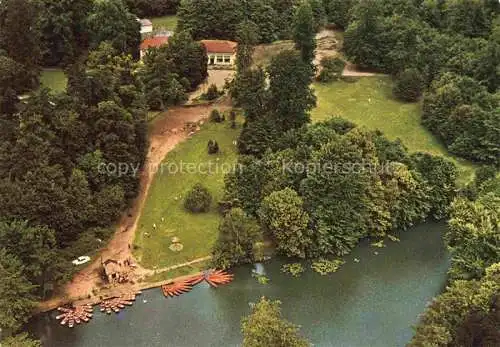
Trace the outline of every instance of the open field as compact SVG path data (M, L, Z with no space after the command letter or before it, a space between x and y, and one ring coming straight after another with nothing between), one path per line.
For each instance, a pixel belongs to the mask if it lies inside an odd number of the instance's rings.
M177 25L177 16L173 15L169 15L167 16L150 18L153 24L153 30L157 30L161 28L163 28L167 30L174 31Z
M318 100L317 106L312 112L312 121L318 121L334 116L340 116L362 126L372 129L379 129L390 139L400 138L410 151L421 151L448 157L458 165L460 172L460 181L465 182L472 177L474 166L465 160L455 158L449 154L444 146L426 129L420 124L421 110L421 103L403 103L394 99L391 92L392 82L389 76L377 76L375 77L362 77L352 82L340 81L327 84L314 83L314 89Z
M236 149L233 143L239 134L239 129L231 129L228 121L219 124L205 123L197 134L173 149L163 161L163 172L158 171L151 186L139 221L134 244L134 255L144 267L151 269L171 266L209 255L211 248L217 237L217 230L220 216L217 210L217 202L222 198L224 182L224 174L236 161L237 156ZM205 185L213 195L213 201L211 211L207 213L195 214L186 211L183 206L184 198L193 185L200 182ZM207 155L207 142L211 139L217 140L222 152L216 155ZM179 238L184 247L181 252L174 252L170 250L171 240L175 236ZM188 165L195 165L196 169L191 170ZM211 173L205 173L211 164ZM155 230L153 223L157 226Z
M40 80L41 85L50 89L56 92L60 92L66 89L67 82L67 78L62 69L51 68L49 69L43 69L41 73Z
M285 40L281 41L277 41L270 44L263 44L256 46L253 56L253 61L255 66L259 66L259 65L264 67L268 65L273 57L277 55L281 52L288 49L293 49L294 45L293 41L289 40Z

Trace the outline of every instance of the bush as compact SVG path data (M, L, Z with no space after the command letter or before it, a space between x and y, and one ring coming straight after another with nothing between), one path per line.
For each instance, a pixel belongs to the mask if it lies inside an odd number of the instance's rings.
M321 61L321 71L317 78L319 82L325 83L337 80L341 77L343 71L345 66L345 62L341 59L337 57L324 57Z
M219 153L219 147L218 143L214 140L209 140L208 143L208 154L215 154Z
M223 121L224 119L220 112L216 109L212 110L209 117L209 121L212 122L219 123Z
M185 200L184 204L184 208L194 213L208 212L212 201L212 197L208 189L199 183L197 183L188 194Z
M414 69L406 69L397 76L393 90L394 96L399 99L406 102L413 102L417 101L420 97L422 93L423 80L421 74L418 70Z
M224 91L219 91L216 85L215 84L211 84L207 90L207 92L202 95L202 99L207 100L211 100L209 101L215 100L224 93L222 92Z
M232 111L231 109L229 118L231 123L231 128L235 129L236 127L236 113L233 109Z

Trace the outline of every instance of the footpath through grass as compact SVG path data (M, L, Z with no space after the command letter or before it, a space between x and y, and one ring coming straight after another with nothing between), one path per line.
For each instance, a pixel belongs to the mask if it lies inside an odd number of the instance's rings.
M372 77L361 77L352 82L340 81L327 84L314 83L314 88L317 99L317 106L312 113L313 122L330 118L332 116L340 116L353 122L360 126L364 126L370 129L379 129L390 139L400 138L408 149L413 152L420 151L444 156L456 163L460 171L460 184L467 181L473 176L474 166L469 162L452 156L440 142L425 128L421 124L421 103L403 103L393 98L392 93L392 82L389 76L376 76Z
M67 78L62 69L53 68L49 69L43 69L41 72L40 81L41 85L50 89L56 92L62 92L66 90L67 82Z
M177 20L178 20L177 16L173 15L167 15L169 16L158 17L154 17L150 19L153 24L153 29L156 30L163 28L164 29L172 31L175 31L177 24Z
M217 210L217 203L222 198L225 172L232 168L237 159L236 147L233 143L238 137L241 125L236 129L231 129L229 121L222 123L206 123L198 133L179 145L167 155L162 164L164 170L157 172L151 186L139 221L134 244L134 255L144 267L152 269L156 267L160 268L186 262L209 255L212 247L217 238L220 216ZM207 213L194 214L185 210L183 206L185 195L197 183L201 183L207 187L213 196L212 209ZM211 139L216 140L220 148L220 153L215 155L207 155L207 142ZM180 252L170 251L171 240L174 236L179 238L183 248ZM152 224L156 224L156 230Z

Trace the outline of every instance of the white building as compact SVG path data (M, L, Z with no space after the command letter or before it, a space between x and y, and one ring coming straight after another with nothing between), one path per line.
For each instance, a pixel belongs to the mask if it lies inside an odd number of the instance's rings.
M141 19L137 18L137 20L141 25L140 33L142 34L151 33L153 32L153 26L152 22L148 19Z

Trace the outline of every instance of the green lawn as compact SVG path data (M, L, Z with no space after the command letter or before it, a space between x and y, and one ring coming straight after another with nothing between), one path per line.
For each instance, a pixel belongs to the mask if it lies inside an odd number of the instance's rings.
M177 16L173 15L169 15L169 16L158 17L154 17L150 19L152 21L153 25L153 30L157 30L161 28L168 29L166 30L174 31L177 25Z
M314 84L314 88L317 98L317 106L311 114L314 121L326 119L332 116L340 116L362 126L372 129L379 129L390 139L400 138L410 151L422 151L445 156L451 159L458 165L460 172L460 182L465 182L471 178L475 167L469 162L451 156L442 144L426 129L420 124L421 110L421 103L403 103L394 99L391 92L392 82L390 77L383 76L375 77L361 77L355 82L340 81L328 84Z
M208 123L204 124L201 131L191 138L175 147L167 156L163 162L164 172L158 171L151 186L139 223L134 244L134 254L144 267L148 268L169 266L190 261L197 258L209 255L211 248L217 237L220 216L217 210L217 202L222 198L224 183L224 174L222 165L231 166L236 162L237 156L236 149L233 143L237 138L239 130L230 128L229 121L220 124ZM199 182L203 183L213 195L212 209L209 213L194 214L187 212L183 207L184 198L193 185ZM218 142L221 152L217 155L207 155L207 143L211 138ZM212 174L191 171L187 164L204 165L205 170L212 162ZM181 252L174 252L170 250L171 240L175 236L179 238L184 247ZM174 165L179 168L184 163L185 173L170 173L168 169L170 164L173 172ZM155 231L153 223L158 227ZM144 234L149 232L150 236Z
M60 92L66 89L67 82L67 78L62 69L42 69L40 81L42 86L47 87L51 89L56 92Z

